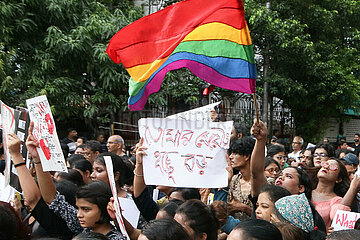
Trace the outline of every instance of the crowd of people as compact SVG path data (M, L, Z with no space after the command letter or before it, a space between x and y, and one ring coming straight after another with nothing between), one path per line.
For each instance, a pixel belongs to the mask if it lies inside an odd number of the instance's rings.
M170 240L260 239L285 240L360 239L360 220L354 223L354 229L335 231L331 225L337 210L360 212L360 179L358 175L359 155L360 151L359 134L355 134L354 143L349 145L342 137L336 147L326 139L317 145L308 144L305 148L304 139L298 135L294 137L291 144L291 151L287 150L286 142L278 136L272 136L268 146L268 130L263 122L255 120L249 135L239 124L234 124L228 154L228 187L214 189L204 189L161 186L149 186L144 183L143 158L146 154L146 149L141 138L131 153L126 153L124 139L118 135L111 135L104 144L104 135L99 135L95 141L77 136L76 129L68 129L67 136L61 143L69 172L53 172L43 171L39 155L36 149L39 145L32 133L34 123L30 124L26 145L30 158L30 168L27 167L21 154L21 142L16 134L8 134L7 146L19 179L22 190L23 201L16 197L8 203L0 201L0 239L128 239L116 219L115 208L104 157L109 156L112 161L117 197L132 200L140 213L137 224L132 224L124 218L124 226L130 239L151 240Z

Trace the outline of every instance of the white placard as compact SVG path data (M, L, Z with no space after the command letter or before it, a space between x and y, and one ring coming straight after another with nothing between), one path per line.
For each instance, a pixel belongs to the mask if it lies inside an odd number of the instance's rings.
M140 135L143 139L143 144L147 149L143 160L144 172L144 177L146 185L160 185L176 187L218 188L228 186L228 173L226 170L227 163L225 155L230 143L230 135L232 128L233 122L186 121L179 119L157 118L139 119L139 131Z
M153 200L156 204L159 196L160 191L159 190L155 188L153 191Z
M211 110L214 110L215 107L221 103L222 102L218 102L216 103L211 104L201 107L197 108L187 111L172 115L167 117L167 118L174 119L179 119L195 121L211 121Z
M122 209L122 214L125 219L135 228L137 228L138 223L140 215L140 212L137 207L135 203L132 199L126 198L119 198L120 205Z
M1 191L0 192L0 201L6 202L9 203L11 199L12 200L15 196L15 194L16 190L12 187L9 185L8 185Z
M8 134L11 133L15 133L15 129L16 123L15 125L14 109L1 102L1 117L2 121L3 137L3 146L5 158L5 169L4 173L5 179L5 186L7 186L10 182L11 162L11 157L9 152L7 143L8 141Z
M119 198L117 197L117 193L116 186L114 178L113 167L112 160L110 156L104 156L105 163L107 171L109 181L110 185L114 200L115 215L121 231L123 235L127 237L128 240L130 240L130 239L126 231L123 219L122 220L120 205Z
M43 170L46 171L58 171L67 172L67 168L65 162L63 154L58 137L55 124L48 101L45 95L44 95L30 99L27 99L26 102L28 107L30 118L34 123L34 127L33 134L35 138L39 141L40 147L36 149L39 154Z
M353 212L340 210L337 210L337 211L334 217L331 225L334 229L334 231L337 231L347 229L354 229L355 224L358 218L359 220L360 216L360 213Z

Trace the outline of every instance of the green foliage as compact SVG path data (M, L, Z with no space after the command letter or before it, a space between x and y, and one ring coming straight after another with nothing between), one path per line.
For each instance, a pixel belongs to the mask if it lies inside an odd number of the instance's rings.
M354 107L360 102L359 57L360 43L359 39L360 21L360 1L352 0L330 0L324 1L302 0L286 1L282 0L270 1L270 11L265 6L265 1L253 0L245 0L246 13L253 41L257 48L257 53L261 56L258 60L259 79L258 86L262 86L263 57L267 54L270 58L270 90L272 95L284 100L285 104L291 109L295 119L297 133L303 136L308 140L315 141L325 128L329 117L339 115L342 109L349 107Z
M132 1L97 0L25 0L19 1L5 0L0 2L0 98L10 105L24 105L26 99L45 93L53 107L53 112L58 121L67 120L74 117L92 119L94 123L98 119L107 119L116 112L126 107L128 76L124 68L111 62L105 51L110 38L120 29L142 16L141 10L133 7Z

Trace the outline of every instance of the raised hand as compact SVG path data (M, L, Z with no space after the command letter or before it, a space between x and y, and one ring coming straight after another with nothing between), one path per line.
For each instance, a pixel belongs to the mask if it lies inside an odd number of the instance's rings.
M143 159L144 158L142 157L147 155L144 150L147 150L147 148L143 146L143 138L141 138L139 142L140 143L137 143L135 148L136 152L136 160L137 164L142 164Z
M266 141L268 133L268 131L266 125L261 121L258 122L255 118L254 121L253 125L251 129L251 133L256 139L260 141L260 140L264 140Z
M356 174L355 173L353 180L351 181L350 188L356 189L354 190L357 192L359 192L360 190L360 176Z
M18 136L14 133L9 133L8 135L8 139L7 146L8 144L9 153L12 155L16 154L20 154L21 141Z
M28 136L26 141L26 145L28 150L28 153L34 158L39 158L39 156L37 150L40 146L38 140L34 137L33 132L34 126L34 122L31 121L30 124L28 131Z
M231 167L231 162L229 157L227 153L226 156L226 157L228 165L226 168L226 169L228 172L228 186L229 186L233 176L234 175L232 165Z

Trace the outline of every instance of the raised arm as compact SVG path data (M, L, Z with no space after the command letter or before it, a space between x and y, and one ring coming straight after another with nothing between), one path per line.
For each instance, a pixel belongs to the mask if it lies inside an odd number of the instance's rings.
M267 133L268 135L267 129L265 125L262 121L257 122L255 119L251 130L251 134L256 138L256 142L251 157L250 167L251 173L251 195L254 197L258 195L260 190L263 186L267 184L267 180L264 172L265 160L265 149L267 138Z
M134 192L133 193L135 198L138 198L144 190L145 190L146 186L144 179L143 170L143 156L147 154L143 151L147 149L143 146L143 139L142 137L136 147L136 167L134 173L135 173L133 186L134 190Z
M35 137L33 136L32 131L33 133L34 123L32 122L31 121L28 132L28 137L26 143L27 148L30 155L32 156L34 163L36 171L38 183L43 200L49 205L54 199L56 194L56 189L53 181L51 176L49 172L44 172L42 168L41 162L38 154L36 148L39 147L39 144Z
M354 175L354 177L347 192L343 198L341 202L341 204L345 205L349 207L351 207L352 203L354 200L357 194L360 190L360 176L356 175Z
M17 171L20 182L21 188L22 188L26 205L33 209L36 205L40 199L41 195L38 187L30 173L27 168L20 151L21 141L15 133L9 133L8 136L8 146L10 154L12 158L13 163Z

